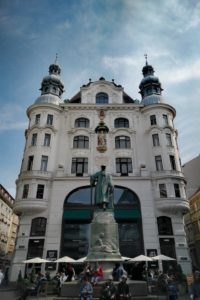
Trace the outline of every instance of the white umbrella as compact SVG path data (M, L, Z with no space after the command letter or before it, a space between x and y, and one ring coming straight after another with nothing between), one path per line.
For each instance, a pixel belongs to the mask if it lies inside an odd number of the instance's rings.
M23 263L26 263L24 264L29 263L47 263L51 261L44 259L37 257L36 257L28 260L23 261Z
M166 260L164 261L176 260L176 259L166 256L162 254L152 257L153 260Z
M85 262L85 261L87 257L84 257L80 258L74 262L80 263Z
M129 257L122 256L122 260L124 261L128 261L132 259Z
M152 259L151 258L144 255L140 255L136 257L130 259L129 262L137 262L148 261L152 261Z
M65 257L62 257L54 261L54 262L58 263L57 262L59 263L62 262L71 263L76 261L72 258L67 256L63 256Z

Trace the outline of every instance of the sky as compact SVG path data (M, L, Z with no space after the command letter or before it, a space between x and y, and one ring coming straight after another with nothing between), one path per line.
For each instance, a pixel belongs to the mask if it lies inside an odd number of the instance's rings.
M148 63L152 65L162 84L165 101L176 109L177 114L174 124L178 131L178 142L182 165L200 154L200 29L200 0L55 0L0 0L0 127L0 182L12 196L15 196L15 182L20 171L25 142L24 132L28 125L26 110L36 99L40 94L39 90L43 77L48 74L49 65L55 62L56 54L58 52L58 61L62 70L61 78L65 85L65 91L62 100L69 99L78 92L83 84L88 83L90 77L93 81L97 80L102 76L109 81L113 80L124 87L125 92L135 99L141 100L138 87L142 77L142 69L145 64L144 54L148 54Z

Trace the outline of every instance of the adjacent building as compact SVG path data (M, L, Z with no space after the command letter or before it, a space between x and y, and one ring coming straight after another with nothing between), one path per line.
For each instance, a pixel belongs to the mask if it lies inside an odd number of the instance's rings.
M190 210L184 217L185 221L186 237L187 235L188 244L192 261L193 269L200 269L200 154L198 156L189 161L183 166L183 170L185 177L187 181L186 189L188 196L189 200Z
M60 78L61 69L57 63L50 65L49 70L49 75L44 77L41 84L41 94L27 110L29 125L26 131L26 140L21 169L17 181L17 193L14 208L15 212L20 215L20 225L13 263L12 281L15 279L19 270L24 268L22 260L38 256L53 259L66 255L70 256L76 259L86 256L88 249L90 226L95 205L94 200L94 192L90 185L90 175L101 169L101 165L106 165L106 170L113 176L114 190L114 213L119 229L119 241L121 255L131 257L141 254L149 255L162 253L175 258L185 273L190 272L191 268L183 222L183 215L190 209L185 192L185 179L181 168L177 143L177 132L173 122L176 115L175 109L164 101L160 80L154 74L154 68L147 62L142 71L144 76L139 85L141 101L135 100L127 94L122 86L113 80L109 81L102 77L95 81L89 79L71 99L62 101L61 97L64 91L64 85Z
M12 254L14 250L16 237L17 233L18 223L19 222L18 217L14 212L13 214L13 209L14 199L4 187L0 184L0 259L1 263L8 263L11 259Z

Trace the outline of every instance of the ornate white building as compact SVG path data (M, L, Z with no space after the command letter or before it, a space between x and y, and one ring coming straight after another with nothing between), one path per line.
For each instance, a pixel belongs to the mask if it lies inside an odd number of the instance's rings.
M108 173L112 174L115 187L114 196L114 208L115 218L119 225L119 240L121 255L132 257L142 254L162 253L175 258L186 274L191 269L183 222L183 214L187 212L189 208L185 192L185 181L181 168L177 143L177 132L173 123L176 113L174 108L166 103L163 98L161 84L158 78L154 76L154 68L147 63L142 69L144 77L139 85L142 101L134 100L124 92L124 88L113 81L107 81L102 77L95 81L90 81L81 87L79 92L69 100L61 101L61 97L64 91L64 85L60 78L61 69L56 63L49 66L49 75L44 78L41 85L41 94L27 110L29 121L29 126L25 133L26 140L22 164L19 176L17 180L17 193L14 209L20 216L20 225L13 263L12 280L16 279L19 269L24 269L23 260L37 256L54 259L66 255L70 256L76 259L86 256L88 249L88 238L94 207L93 191L90 186L89 176L100 169L100 165L106 165Z

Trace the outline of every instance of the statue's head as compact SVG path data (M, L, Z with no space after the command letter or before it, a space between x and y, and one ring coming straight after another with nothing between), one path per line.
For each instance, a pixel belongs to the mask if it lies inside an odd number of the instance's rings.
M106 167L105 165L102 165L101 168L102 171L105 171Z

